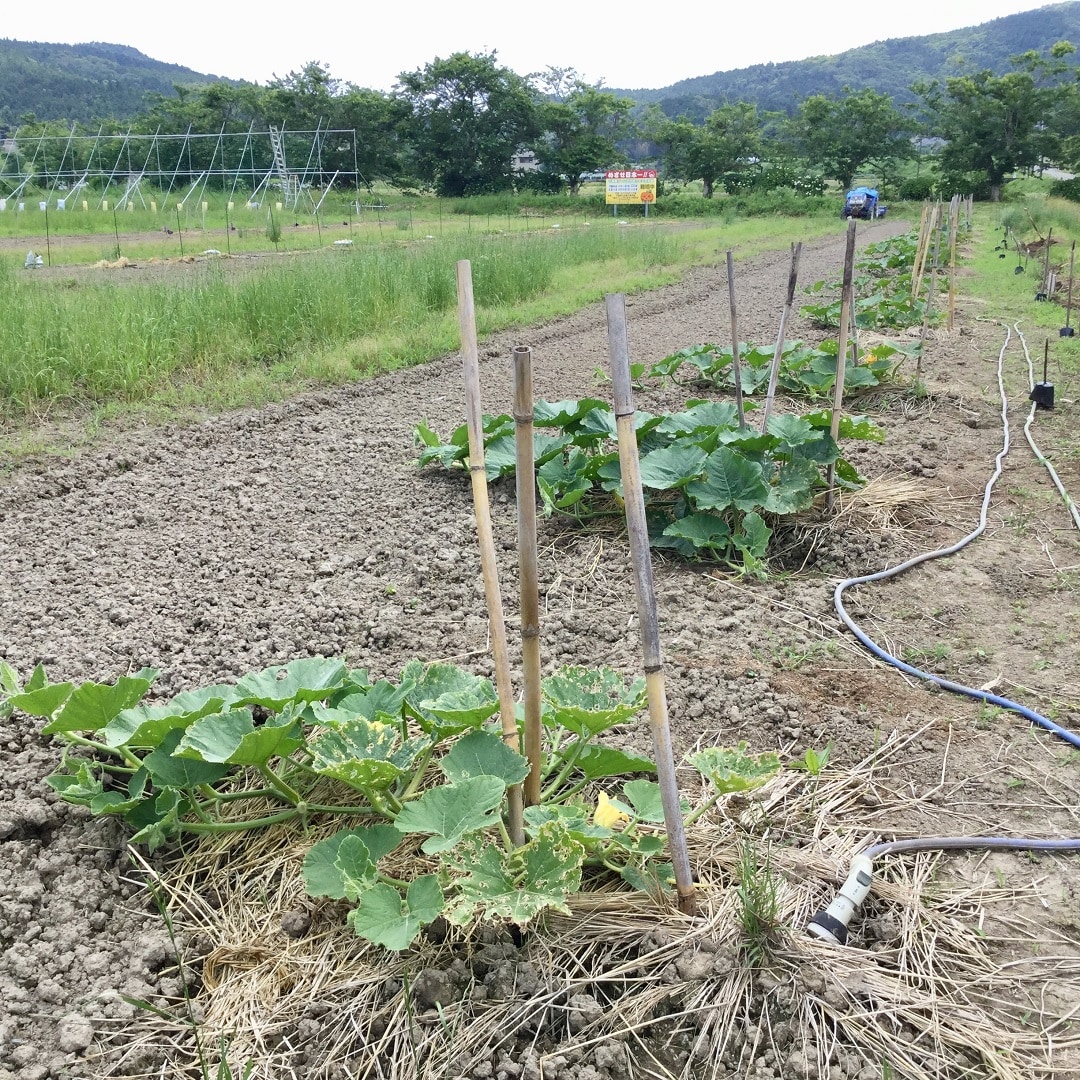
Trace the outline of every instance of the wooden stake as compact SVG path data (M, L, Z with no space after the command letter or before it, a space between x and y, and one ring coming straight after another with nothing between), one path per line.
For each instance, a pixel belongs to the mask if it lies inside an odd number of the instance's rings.
M854 219L849 219L846 242L842 281L840 324L838 336L837 363L830 431L833 441L838 443L846 367L849 333L853 308L853 270L856 234L856 224ZM829 513L833 511L835 480L835 463L830 463L827 470L827 487L826 508Z
M949 230L949 284L947 329L951 333L954 327L955 310L956 253L959 225L960 198L957 194L950 202Z
M912 275L912 289L911 294L913 302L916 300L921 289L921 285L932 228L932 223L936 205L926 202L923 206L916 252Z
M924 317L921 329L919 354L916 365L916 377L921 376L921 368L926 339L933 310L937 283L937 275L939 267L941 203L939 201L932 216L934 239L934 253L929 288L924 310Z
M730 309L732 348L732 365L738 421L741 430L746 426L744 409L743 392L741 382L741 368L739 350L739 339L737 325L737 312L734 279L733 252L729 249L726 254L727 275Z
M669 845L676 882L679 909L688 914L696 913L696 895L691 874L672 751L653 577L634 423L634 407L626 329L625 298L621 293L606 296L608 341L624 500L632 564L634 569L648 698L651 731Z
M513 349L515 434L516 440L516 493L517 497L522 658L524 693L524 748L530 763L530 771L524 786L524 805L537 805L540 801L542 757L542 719L540 625L538 582L535 461L533 427L532 351L528 347L518 346Z
M802 243L798 242L792 248L791 263L786 300L781 317L775 351L771 366L767 393L763 409L761 431L765 432L767 424L772 408L779 368L782 358L787 323L793 308Z
M462 260L456 263L459 322L463 353L466 411L469 445L469 466L488 613L504 743L516 751L520 749L501 595L498 577L485 467L477 341L470 261ZM512 843L519 846L524 843L523 804L521 785L507 788L508 806L508 829Z

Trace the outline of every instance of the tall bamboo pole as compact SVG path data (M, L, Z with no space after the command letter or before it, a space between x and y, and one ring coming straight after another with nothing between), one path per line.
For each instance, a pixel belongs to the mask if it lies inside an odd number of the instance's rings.
M532 350L524 345L513 348L516 458L516 488L518 515L519 573L524 699L524 748L530 764L530 771L524 786L524 805L537 805L540 801L542 754L542 719L540 630L536 511L536 495L533 411Z
M733 253L730 249L726 252L727 275L730 311L732 347L732 365L738 421L741 430L745 427L745 417L743 395L741 380L741 369L739 349L739 338L737 324L737 311L734 278Z
M936 205L924 201L921 218L919 234L912 273L911 294L913 302L918 298L927 255L932 227L933 216L936 211Z
M684 824L682 817L671 742L653 577L634 423L634 407L626 329L625 297L620 293L606 296L608 341L624 500L632 564L634 570L654 755L656 761L669 846L674 870L679 909L693 915L696 910L696 896L691 874Z
M791 261L786 300L781 317L775 351L771 366L767 393L764 404L761 428L763 433L766 429L768 420L771 413L779 369L782 358L787 323L793 308L802 243L799 242L792 246Z
M842 281L840 324L838 335L837 363L834 387L834 398L830 429L830 433L834 442L838 442L841 417L849 335L853 306L853 270L856 235L856 222L850 218L847 231ZM826 510L831 513L833 508L835 484L835 463L830 463L827 470L827 485Z
M504 743L519 751L519 741L503 611L492 528L485 466L475 313L470 261L462 259L456 264L459 320L464 366L466 411L469 445L469 466L490 629ZM521 785L508 788L508 829L514 845L524 844L523 801Z
M934 238L934 251L929 288L924 310L924 316L921 328L919 353L916 364L916 377L921 376L921 366L935 298L940 255L941 217L941 205L940 200L936 205L932 218Z
M954 327L955 315L955 289L956 267L956 253L959 227L960 195L954 195L950 203L949 228L949 284L947 329L951 333Z

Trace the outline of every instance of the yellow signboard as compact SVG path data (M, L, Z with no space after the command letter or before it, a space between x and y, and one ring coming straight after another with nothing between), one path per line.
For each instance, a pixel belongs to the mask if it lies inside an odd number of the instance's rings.
M626 170L607 170L606 175L606 204L627 204L640 205L655 202L657 185L657 171L653 169L630 169Z

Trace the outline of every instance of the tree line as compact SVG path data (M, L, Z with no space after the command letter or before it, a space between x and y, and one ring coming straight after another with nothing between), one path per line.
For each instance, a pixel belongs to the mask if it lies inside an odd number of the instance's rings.
M1043 54L1032 51L1013 57L1012 70L1000 76L987 71L913 84L914 105L898 109L891 98L870 88L806 96L788 115L739 101L719 105L700 122L685 116L672 118L655 105L638 109L632 100L583 81L573 69L555 67L524 77L499 64L496 53L456 53L401 75L394 91L384 93L337 80L317 61L263 86L222 82L152 96L143 113L128 123L110 125L113 133L237 133L274 126L284 130L334 132L322 147L324 175L344 174L370 185L378 182L455 197L521 190L576 193L584 172L654 161L668 184L699 182L704 196L758 186L821 190L825 180L848 188L857 176L898 177L921 136L937 148L933 176L940 195L971 191L996 199L1007 174L1047 164L1080 166L1080 84L1070 42L1060 42ZM19 125L20 141L40 135L68 136L72 129L64 123L39 123L28 115ZM209 168L201 158L216 152L212 139L186 146L189 171ZM538 167L526 171L515 167L516 154L530 150Z

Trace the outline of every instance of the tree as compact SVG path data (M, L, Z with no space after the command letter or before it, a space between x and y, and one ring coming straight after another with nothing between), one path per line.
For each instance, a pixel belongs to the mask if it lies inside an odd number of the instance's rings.
M822 168L826 176L833 178L846 190L851 187L857 173L870 163L878 163L910 153L906 122L887 95L868 88L855 92L847 90L839 100L820 94L809 96L801 104L794 123L796 144L804 157Z
M420 181L431 184L440 195L453 197L507 190L512 186L512 156L519 148L529 145L538 135L537 96L527 81L509 69L498 66L495 51L488 54L455 53L445 59L437 58L422 69L401 75L393 96L407 105L406 141L412 145L413 171Z
M704 198L712 198L716 180L726 173L741 171L761 154L761 126L755 105L744 103L720 106L709 114L702 125L696 125L684 117L674 120L661 120L653 127L652 138L661 147L666 175L675 179L702 181Z
M1080 131L1080 95L1077 90L1075 67L1069 60L1076 48L1064 40L1052 46L1045 57L1033 50L1010 58L1015 70L999 76L988 70L938 81L916 83L912 89L919 99L927 130L947 140L940 154L941 171L947 185L958 191L967 191L984 184L992 201L999 201L1006 176L1017 169L1038 168L1046 158L1070 160L1069 138Z
M548 102L539 108L539 121L543 131L536 148L545 172L565 178L573 195L579 190L581 173L612 165L617 157L616 141L627 132L633 101L617 97L578 80L563 100Z

